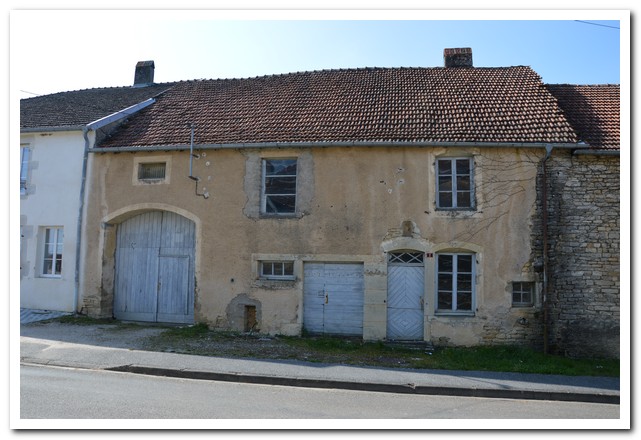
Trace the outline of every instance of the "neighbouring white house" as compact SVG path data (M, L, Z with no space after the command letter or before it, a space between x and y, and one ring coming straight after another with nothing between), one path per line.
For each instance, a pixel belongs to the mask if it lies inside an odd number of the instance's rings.
M166 91L172 84L153 84L154 61L144 61L137 64L133 86L90 89L45 95L20 100L20 307L25 308L73 312L77 310L78 287L81 275L81 253L83 211L86 197L85 184L89 158L87 151L112 127L125 121L127 117L154 102L154 97Z

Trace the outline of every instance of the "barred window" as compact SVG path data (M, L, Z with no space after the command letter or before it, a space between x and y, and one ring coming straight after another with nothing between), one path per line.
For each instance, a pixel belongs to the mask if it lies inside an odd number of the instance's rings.
M144 181L150 181L161 180L165 179L166 167L166 162L158 162L156 163L140 163L138 170L138 179Z

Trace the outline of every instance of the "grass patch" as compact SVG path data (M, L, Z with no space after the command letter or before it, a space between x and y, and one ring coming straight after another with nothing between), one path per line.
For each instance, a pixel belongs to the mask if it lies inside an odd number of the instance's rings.
M430 356L414 362L413 368L422 368L449 369L546 374L553 374L575 376L603 376L618 377L620 373L620 365L618 360L594 359L572 359L561 356L549 355L527 348L509 346L505 347L444 348L437 350Z
M342 358L341 363L353 364L424 369L463 370L510 372L541 374L553 374L575 376L600 376L619 377L620 371L619 361L615 359L573 359L560 356L547 355L528 348L511 346L499 346L439 348L431 351L413 349L400 346L388 346L381 342L371 343L348 339L325 337L310 338L286 338L286 343L311 353L310 359L321 361L325 358Z
M119 322L110 318L93 318L83 315L65 315L54 319L54 320L64 324L81 325L93 325L112 324L116 324Z
M176 339L187 338L196 338L208 335L210 331L206 324L202 323L198 323L190 326L180 327L172 327L167 329L162 335L164 337Z

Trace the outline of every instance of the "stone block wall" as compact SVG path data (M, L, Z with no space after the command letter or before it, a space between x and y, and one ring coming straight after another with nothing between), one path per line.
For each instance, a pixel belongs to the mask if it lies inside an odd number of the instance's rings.
M555 150L547 163L548 175L549 321L549 342L551 351L575 357L597 357L618 358L620 354L620 199L619 156L573 155L569 152ZM534 247L542 251L541 222L539 217L535 223ZM539 200L542 193L539 179Z

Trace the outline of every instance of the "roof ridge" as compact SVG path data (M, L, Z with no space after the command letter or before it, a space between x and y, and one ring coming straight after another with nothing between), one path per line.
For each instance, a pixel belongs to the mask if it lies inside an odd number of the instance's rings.
M544 85L553 87L556 86L561 86L582 87L616 87L620 88L620 84L607 83L595 84L582 84L562 83L547 83Z
M392 67L368 66L341 68L336 68L318 69L278 73L243 77L221 78L201 78L177 81L178 82L219 81L233 81L258 79L293 76L295 75L321 73L346 72L385 70L391 71L406 70L449 70L453 71L474 70L507 70L517 68L526 68L532 70L531 66L518 65L516 66L509 66L487 67L483 66L477 67L452 67L434 66L430 67L420 66L398 66Z
M179 82L177 81L169 81L171 82L154 83L148 86L144 87L122 86L114 86L98 87L79 89L71 90L42 94L26 98L21 98L20 101L25 101L45 97L52 97L56 95L60 95L64 94L94 91L126 90L131 89L135 89L139 90L148 89L155 86L172 86Z

